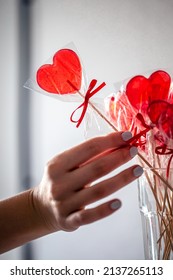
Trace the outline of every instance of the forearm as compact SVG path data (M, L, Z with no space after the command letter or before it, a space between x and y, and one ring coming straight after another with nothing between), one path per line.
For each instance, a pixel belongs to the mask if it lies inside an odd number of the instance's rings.
M34 205L33 196L33 192L31 188L30 190L23 192L18 195L8 199L0 201L0 253L10 250L14 248L22 245L32 240L47 234L50 233L44 222L36 210Z

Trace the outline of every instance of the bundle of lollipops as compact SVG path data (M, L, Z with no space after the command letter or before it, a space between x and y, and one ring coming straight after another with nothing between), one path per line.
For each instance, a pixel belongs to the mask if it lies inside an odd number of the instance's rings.
M107 101L108 105L107 113L110 119L117 129L122 130L131 130L134 136L130 142L139 147L139 152L138 157L142 166L144 167L146 179L153 194L155 201L155 213L158 217L159 234L157 238L158 248L158 255L159 259L169 259L173 250L173 172L172 168L173 150L173 90L170 76L166 71L158 70L150 75L148 78L141 75L136 76L129 80L125 87L116 94L109 97Z

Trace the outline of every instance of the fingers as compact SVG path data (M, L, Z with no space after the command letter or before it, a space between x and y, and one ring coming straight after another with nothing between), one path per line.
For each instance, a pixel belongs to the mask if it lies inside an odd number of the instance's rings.
M71 198L73 192L82 189L87 185L91 183L109 173L120 166L121 165L132 159L137 153L137 148L135 147L124 147L126 148L119 149L110 153L83 166L69 173L64 174L64 175L59 178L58 179L58 183L55 183L56 187L53 186L53 190L52 191L54 199L58 199L56 200L62 199L69 196Z
M83 225L89 224L106 217L111 214L118 210L121 206L121 201L117 199L115 199L98 206L92 209L83 209L77 212L73 213L67 217L67 222L71 228L77 228Z
M77 207L80 207L85 204L86 205L90 204L97 201L98 200L106 197L119 190L123 187L127 185L142 175L143 171L143 169L139 166L133 166L121 172L117 175L113 177L96 184L92 187L86 189L78 193L78 203Z
M75 193L76 194L67 199L64 205L66 210L65 215L69 215L70 213L74 212L74 209L80 209L88 205L106 197L112 194L120 189L126 185L127 185L142 175L143 171L143 170L140 166L136 165L125 170L114 176L113 177L98 183L91 187L87 188Z
M114 149L118 147L126 145L126 141L128 141L132 136L131 132L115 132L117 133L112 133L106 136L97 137L89 140L83 143L82 144L62 153L61 155L54 159L54 161L57 160L57 162L61 164L61 166L65 171L69 171L74 169L78 167L82 164L94 157L108 150Z
M112 133L106 136L94 138L70 150L69 150L54 158L49 162L45 170L45 175L41 183L42 189L45 190L47 185L49 186L48 191L49 198L51 201L50 207L52 207L51 213L54 213L54 221L55 227L63 228L67 230L72 230L81 225L87 224L103 218L118 210L121 204L119 200L114 200L103 204L92 209L85 209L86 206L108 196L134 180L142 174L142 169L138 166L133 166L125 170L113 177L96 184L92 187L86 187L91 183L104 176L133 158L137 153L137 148L126 144L127 142L132 136L130 132L118 132L116 133Z
M84 185L89 184L94 181L103 176L104 176L109 173L123 164L124 164L133 158L137 153L137 148L135 147L126 147L114 151L87 164L73 171L71 175L71 181L75 190L77 190L83 187Z

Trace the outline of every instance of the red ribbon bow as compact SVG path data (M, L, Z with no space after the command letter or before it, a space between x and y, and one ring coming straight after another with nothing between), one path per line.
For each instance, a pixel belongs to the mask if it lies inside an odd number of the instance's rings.
M129 141L129 144L136 146L138 146L142 148L142 145L145 144L146 141L140 141L141 136L146 137L146 133L155 126L151 125L147 125L144 120L143 116L139 113L136 116L137 119L141 121L142 125L146 128L145 129L141 131L137 134L132 137ZM168 145L165 144L163 144L155 148L155 153L159 155L171 155L168 161L166 172L167 179L169 176L169 174L171 162L173 158L173 149L166 146ZM158 138L157 140L159 140Z
M104 82L95 89L94 90L95 85L96 87L97 81L96 79L93 79L90 83L87 91L84 98L84 102L79 106L75 109L71 115L70 119L73 123L77 123L76 127L80 127L79 126L81 123L84 117L88 107L89 101L90 98L100 90L107 84ZM83 107L83 109L81 115L78 120L74 120L73 117L77 110ZM76 90L75 86L69 81L67 82Z
M142 148L142 146L146 143L146 139L145 141L141 141L140 139L143 135L144 138L146 138L146 133L154 127L151 125L146 124L144 119L141 113L137 113L136 117L141 123L145 129L140 131L140 132L134 135L128 142L133 145L138 146Z
M159 155L171 155L168 162L167 167L166 175L168 179L169 175L169 174L171 162L173 158L173 149L166 146L168 145L164 144L155 148L155 153Z

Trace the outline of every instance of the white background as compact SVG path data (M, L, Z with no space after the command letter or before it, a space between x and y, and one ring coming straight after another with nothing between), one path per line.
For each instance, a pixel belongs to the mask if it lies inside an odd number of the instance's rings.
M173 0L120 0L39 0L35 0L32 4L31 13L32 17L31 26L31 72L35 71L37 67L44 63L52 54L72 41L77 47L86 69L89 78L96 78L100 81L106 81L112 92L114 83L136 74L143 73L160 68L168 68L173 69L173 41L172 37L173 19ZM86 226L73 233L60 232L40 239L33 242L34 259L144 259L140 216L138 208L137 184L133 183L112 196L122 199L123 205L122 209L110 217L91 225ZM0 0L0 32L1 37L0 54L1 63L0 74L1 89L0 116L0 129L1 133L0 144L1 165L0 170L0 194L2 199L16 193L20 190L18 175L20 172L18 162L18 131L18 104L20 96L18 92L20 78L18 74L18 64L20 57L19 49L18 10L19 2L14 0ZM66 149L84 141L83 126L77 130L69 120L70 115L76 107L75 103L64 103L33 92L28 92L30 96L30 125L29 129L30 157L30 173L32 185L38 184L42 176L45 163L54 155ZM20 249L1 255L1 259L21 259Z

